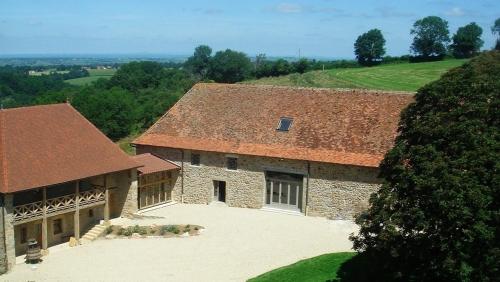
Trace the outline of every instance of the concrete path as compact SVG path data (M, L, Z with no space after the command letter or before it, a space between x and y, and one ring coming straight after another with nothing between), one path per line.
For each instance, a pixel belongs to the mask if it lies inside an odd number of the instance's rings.
M152 224L198 224L206 228L200 236L184 238L152 239L131 239L97 240L89 244L53 252L35 269L28 265L20 264L10 273L0 276L0 281L242 281L278 267L290 264L302 259L332 252L349 251L352 245L348 238L349 234L357 230L356 225L350 221L335 221L319 218L282 214L252 209L232 208L216 205L186 205L178 204L147 212L145 216L158 216L163 218L134 219L115 219L114 223L147 225Z

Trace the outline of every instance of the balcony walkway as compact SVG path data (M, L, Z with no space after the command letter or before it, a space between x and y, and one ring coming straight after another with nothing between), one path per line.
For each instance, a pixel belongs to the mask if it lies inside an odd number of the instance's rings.
M46 214L48 217L63 213L72 212L76 211L77 206L77 202L80 209L105 204L105 189L101 188L94 188L94 189L77 193L80 197L77 197L76 193L55 198L46 199ZM43 218L43 200L23 205L14 206L14 224L16 225L31 221L37 220Z

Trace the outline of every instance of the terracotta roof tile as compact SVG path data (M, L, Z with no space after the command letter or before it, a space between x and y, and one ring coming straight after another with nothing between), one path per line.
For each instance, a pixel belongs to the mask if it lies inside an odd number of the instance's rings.
M108 173L130 169L139 166L116 145L72 107L68 103L0 110L0 193L8 193L51 185Z
M135 144L252 155L364 166L377 167L387 150L392 146L397 130L401 110L414 100L412 93L365 90L303 88L258 85L201 83L196 85L154 125L134 142ZM292 126L288 132L276 131L281 116L293 118Z
M143 166L138 168L138 171L143 174L147 174L164 171L179 170L180 168L179 166L167 160L165 160L149 153L137 155L132 157L136 163Z

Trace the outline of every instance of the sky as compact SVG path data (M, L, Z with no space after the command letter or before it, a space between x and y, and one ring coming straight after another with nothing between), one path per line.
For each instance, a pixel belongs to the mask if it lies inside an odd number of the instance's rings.
M385 37L387 54L392 56L408 54L412 38L410 31L413 23L418 19L431 15L439 16L448 21L451 34L455 33L458 27L474 22L483 28L484 49L490 49L496 40L489 29L496 18L500 17L500 1L480 0L455 1L439 0L386 1L382 0L330 0L288 1L258 0L244 1L214 0L210 1L96 0L75 1L69 0L0 0L0 55L44 54L48 55L93 54L152 54L189 55L197 45L204 44L211 46L213 50L231 49L245 52L251 56L262 53L268 56L296 56L300 55L304 57L353 58L353 43L359 35L373 28L379 28Z

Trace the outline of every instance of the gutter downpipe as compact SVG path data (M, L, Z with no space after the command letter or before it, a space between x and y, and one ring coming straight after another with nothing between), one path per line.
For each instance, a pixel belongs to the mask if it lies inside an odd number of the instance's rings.
M308 203L309 189L310 171L310 163L311 162L307 161L307 168L306 185L306 189L305 206L305 214L307 217L308 213Z

